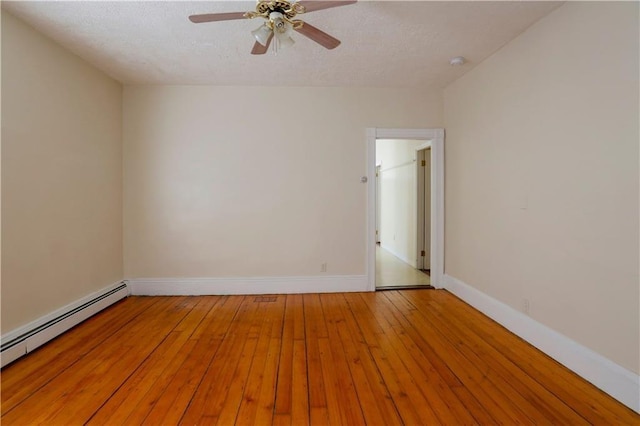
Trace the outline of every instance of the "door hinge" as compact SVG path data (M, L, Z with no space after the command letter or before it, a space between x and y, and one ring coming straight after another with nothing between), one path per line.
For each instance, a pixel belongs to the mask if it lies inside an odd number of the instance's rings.
M424 250L421 251L421 255L423 258L426 254Z
M426 166L426 160L422 160L421 162L421 166L424 167Z

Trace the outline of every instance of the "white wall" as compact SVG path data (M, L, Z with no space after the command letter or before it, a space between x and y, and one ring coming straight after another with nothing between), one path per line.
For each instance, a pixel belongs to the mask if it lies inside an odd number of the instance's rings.
M327 275L365 275L365 217L366 186L359 181L366 173L366 127L440 127L442 123L442 95L410 90L377 89L224 87L198 86L144 87L133 86L124 89L125 196L124 201L125 242L125 275L130 278L185 277L257 277L321 275L321 264L327 262Z
M415 268L416 264L417 236L417 194L416 147L426 142L421 140L407 140L377 139L376 144L376 163L381 165L379 178L381 182L381 229L381 246Z
M524 299L529 299L531 317L636 373L640 372L639 263L639 128L638 3L570 2L556 10L445 90L446 158L446 273L521 311Z
M15 329L122 279L122 151L121 147L122 97L121 85L3 10L2 22L2 333Z

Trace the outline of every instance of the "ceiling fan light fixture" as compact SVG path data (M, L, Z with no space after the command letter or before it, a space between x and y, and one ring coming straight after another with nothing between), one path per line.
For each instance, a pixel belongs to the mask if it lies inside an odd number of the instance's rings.
M267 46L269 38L270 38L272 31L266 24L262 24L260 27L253 31L252 30L252 34L257 41L263 46Z
M292 46L295 42L291 36L293 29L293 24L280 12L275 11L270 13L269 18L269 27L272 29L275 40L273 48L275 53L282 49L284 49Z
M276 51L282 49L287 48L292 46L296 43L295 42L291 36L286 32L281 33L279 32L275 32L276 46Z
M288 26L283 14L279 12L273 12L269 15L269 19L272 25L274 33L284 33L288 30Z

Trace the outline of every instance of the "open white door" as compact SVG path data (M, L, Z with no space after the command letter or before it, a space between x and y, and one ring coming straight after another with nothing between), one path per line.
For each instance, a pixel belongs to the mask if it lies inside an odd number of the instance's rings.
M417 159L416 163L417 179L417 251L416 255L417 261L417 269L424 270L431 270L431 169L431 146L417 150Z

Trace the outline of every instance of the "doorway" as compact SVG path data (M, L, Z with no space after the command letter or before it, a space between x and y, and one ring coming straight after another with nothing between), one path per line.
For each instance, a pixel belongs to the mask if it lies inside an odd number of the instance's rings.
M440 129L367 129L367 166L369 179L367 213L367 273L370 290L391 285L398 288L406 286L422 286L429 283L436 288L443 288L443 239L444 223L443 218L444 162L443 153L444 131ZM388 280L394 268L405 269L406 277ZM377 141L381 147L386 144L386 154L376 153ZM379 258L393 261L382 270ZM429 275L419 270L428 270Z
M430 236L430 223L425 223L430 217L430 203L426 201L430 190L425 181L430 174L430 141L397 139L378 139L376 141L376 212L376 289L419 288L431 288L429 273L424 269L430 265L430 259L425 260L429 250L425 248L425 240Z

